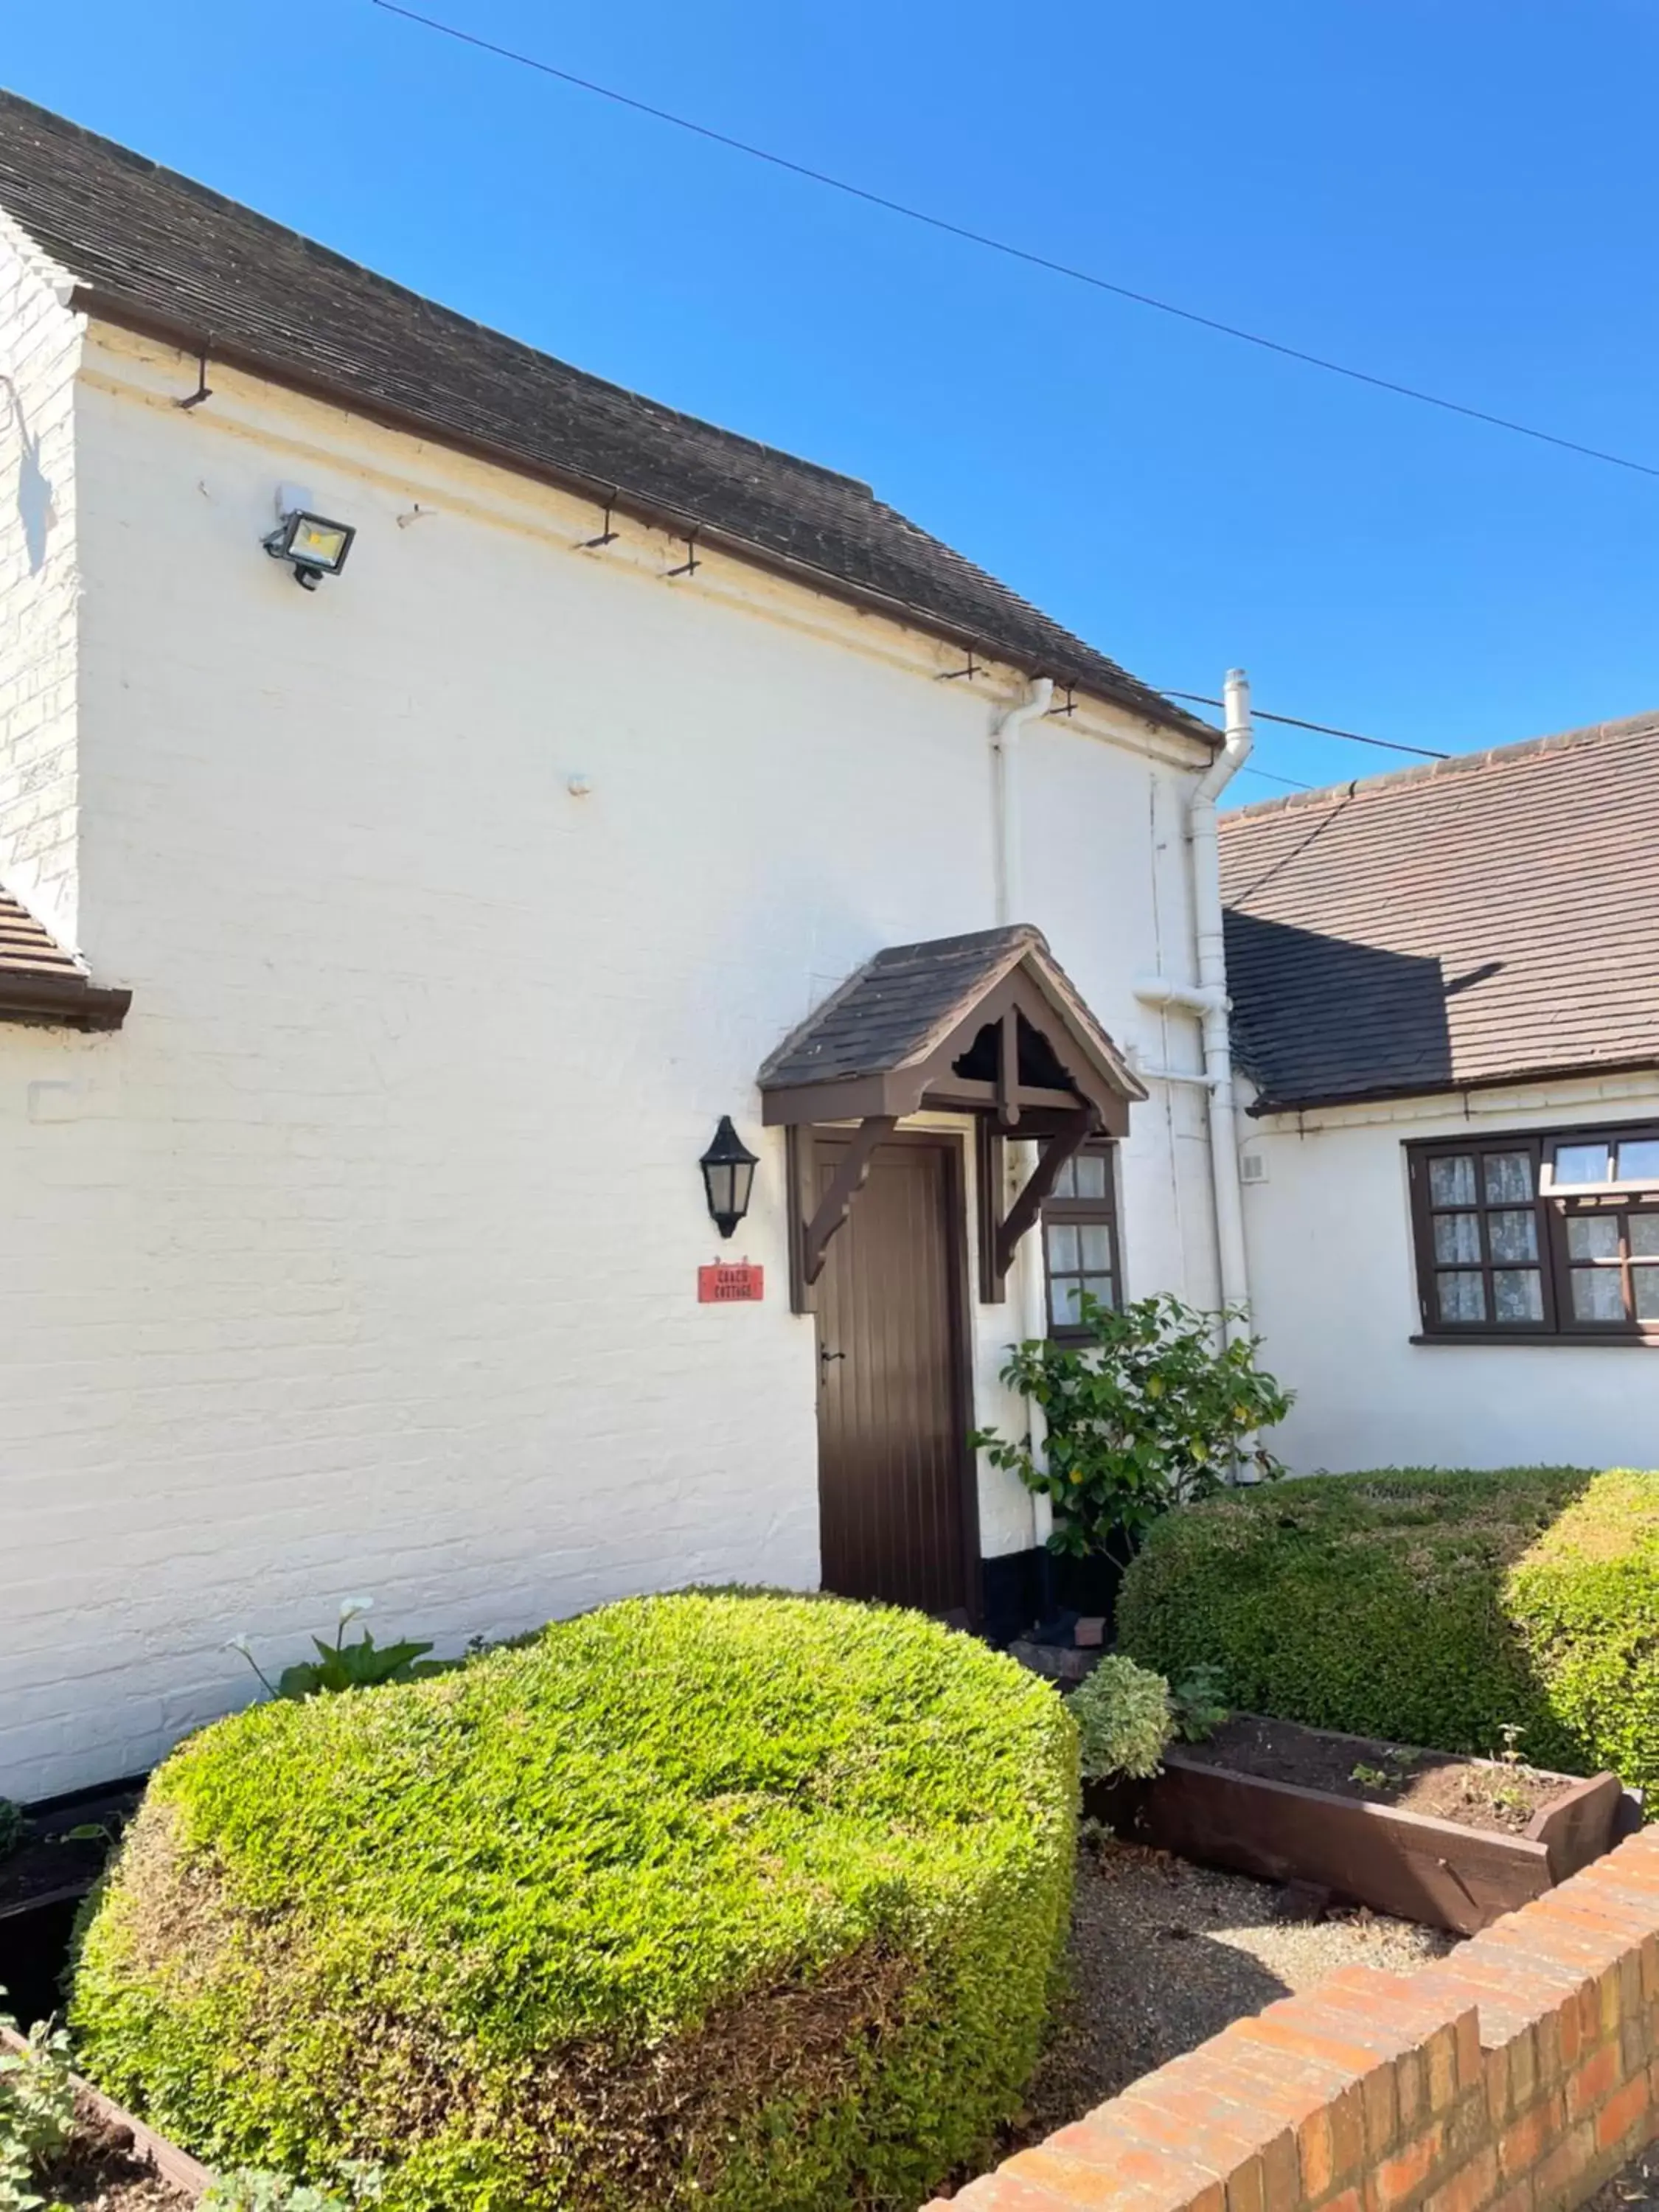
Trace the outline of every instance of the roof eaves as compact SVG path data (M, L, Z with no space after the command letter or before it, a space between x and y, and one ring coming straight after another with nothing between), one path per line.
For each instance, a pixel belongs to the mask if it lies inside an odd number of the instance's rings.
M1245 1110L1252 1118L1436 1096L1459 1097L1472 1091L1503 1089L1548 1081L1588 1080L1603 1077L1652 1072L1659 1075L1659 1050L1638 1055L1586 1061L1532 1064L1477 1075L1443 1076L1431 1080L1376 1085L1339 1091L1258 1096Z
M697 511L631 491L626 485L532 458L514 446L465 433L438 413L415 412L349 383L314 375L257 344L219 341L205 328L163 318L102 286L77 282L70 301L72 311L337 406L388 428L418 436L528 478L596 499L649 527L666 527L679 536L694 530L699 543L841 601L885 616L902 625L1039 676L1181 736L1218 749L1224 734L1125 673L1121 685L1109 684L1061 653L1048 653L1040 667L1031 652L986 629L971 627L705 520Z

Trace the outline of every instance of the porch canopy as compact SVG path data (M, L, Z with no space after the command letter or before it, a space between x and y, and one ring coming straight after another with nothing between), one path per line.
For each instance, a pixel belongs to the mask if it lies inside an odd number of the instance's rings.
M1014 1251L1069 1161L1092 1136L1127 1133L1129 1104L1148 1094L1032 925L1018 925L884 949L849 977L766 1060L758 1074L764 1122L790 1131L792 1291L799 1310L807 1307L830 1242L868 1176L875 1149L903 1117L929 1111L975 1115L978 1134L981 1297L999 1301ZM819 1193L810 1134L814 1124L857 1122L854 1140L827 1188ZM1038 1141L1038 1162L1023 1189L1004 1213L1001 1142L1010 1135Z

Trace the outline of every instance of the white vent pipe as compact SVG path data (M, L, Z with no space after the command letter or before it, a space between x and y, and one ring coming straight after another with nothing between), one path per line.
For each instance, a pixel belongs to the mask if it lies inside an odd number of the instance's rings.
M1137 983L1134 994L1145 1004L1195 1015L1200 1020L1205 1083L1208 1091L1208 1125L1220 1292L1224 1306L1243 1309L1248 1305L1249 1283L1236 1130L1222 905L1219 880L1217 803L1221 792L1248 760L1252 746L1248 678L1235 669L1224 679L1224 743L1198 784L1189 804L1188 836L1191 849L1198 976L1195 986L1153 976ZM1248 1320L1235 1316L1226 1325L1229 1340L1248 1334Z

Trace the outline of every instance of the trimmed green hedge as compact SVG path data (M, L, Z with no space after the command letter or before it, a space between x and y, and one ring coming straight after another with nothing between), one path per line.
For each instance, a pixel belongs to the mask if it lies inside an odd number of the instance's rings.
M1120 1642L1137 1660L1174 1676L1202 1662L1219 1666L1235 1705L1319 1725L1454 1751L1496 1752L1506 1723L1521 1728L1520 1752L1533 1763L1584 1772L1611 1765L1632 1785L1659 1785L1659 1474L1533 1468L1489 1474L1411 1470L1299 1480L1240 1493L1169 1516L1156 1526L1125 1580L1117 1609Z
M245 1711L189 1741L156 1774L85 1935L70 2015L91 2075L210 2162L256 2162L325 2182L353 2158L388 2167L387 2212L559 2212L641 2206L760 2212L919 2201L1014 2110L1037 2052L1068 1910L1077 1790L1076 1731L1052 1690L1000 1655L918 1615L811 1599L708 1593L618 1603L436 1680Z

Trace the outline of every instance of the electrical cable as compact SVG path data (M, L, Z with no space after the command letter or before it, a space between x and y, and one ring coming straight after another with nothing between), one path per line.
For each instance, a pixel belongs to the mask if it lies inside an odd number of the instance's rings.
M464 45L542 75L894 215L1029 265L1316 369L1594 460L1652 477L1659 477L1659 467L1330 359L1119 283L1090 271L902 202L403 5L397 0L369 0L380 10Z
M1355 742L1372 747L1431 760L1444 760L1455 757L1448 752L1376 738L1337 726L1277 714L1252 707L1252 719ZM1225 707L1224 700L1178 690L1161 690L1165 697L1218 708Z

